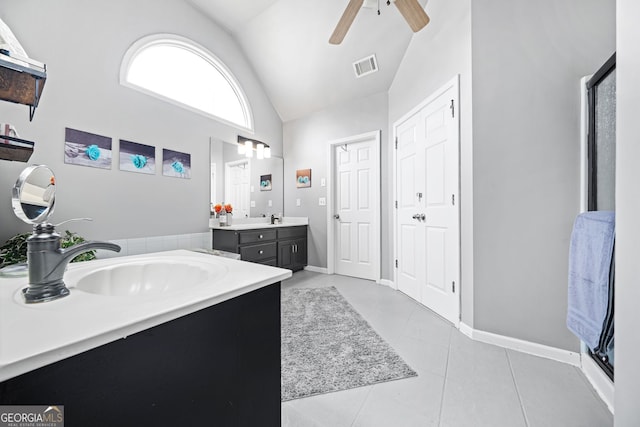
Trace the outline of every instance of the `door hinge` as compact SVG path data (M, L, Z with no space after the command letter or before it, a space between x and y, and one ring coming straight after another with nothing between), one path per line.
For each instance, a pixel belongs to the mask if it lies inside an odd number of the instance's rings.
M451 199L452 201L452 205L455 205L455 194L452 194Z
M395 263L395 268L398 268L398 261L396 258Z
M395 141L395 149L398 149L398 139L396 136Z
M398 202L396 199L395 203L395 207L397 210L398 206Z
M452 292L455 293L455 281L452 281Z
M452 118L455 117L455 110L454 101L452 98L450 108L451 110Z

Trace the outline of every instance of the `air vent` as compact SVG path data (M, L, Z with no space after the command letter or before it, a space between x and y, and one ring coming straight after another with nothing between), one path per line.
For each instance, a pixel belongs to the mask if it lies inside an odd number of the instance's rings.
M378 71L378 67L377 62L375 55L370 56L362 59L353 63L355 73L358 78Z

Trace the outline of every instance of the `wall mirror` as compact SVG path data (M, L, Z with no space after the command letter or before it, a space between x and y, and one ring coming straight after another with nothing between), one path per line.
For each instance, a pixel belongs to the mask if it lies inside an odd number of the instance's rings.
M212 138L210 142L210 202L213 206L217 203L230 203L233 207L234 218L260 217L280 214L284 212L283 190L284 186L283 177L283 161L281 157L273 156L269 158L257 159L255 151L251 158L238 152L238 144L234 142L228 142Z

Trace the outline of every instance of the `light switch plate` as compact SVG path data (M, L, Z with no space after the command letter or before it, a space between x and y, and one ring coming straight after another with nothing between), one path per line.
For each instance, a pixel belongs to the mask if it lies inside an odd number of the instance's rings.
M297 198L296 201L296 206L299 206L297 207L301 206L301 199Z
M268 207L272 207L273 205L272 200L268 200Z
M250 188L250 192L252 192L253 194L254 190L255 190L253 185L251 185Z
M319 206L326 206L326 198L324 197L320 197L319 200Z
M256 207L256 203L253 199L250 203L250 207L254 208Z
M326 179L323 177L320 182L321 186L324 187L326 186Z

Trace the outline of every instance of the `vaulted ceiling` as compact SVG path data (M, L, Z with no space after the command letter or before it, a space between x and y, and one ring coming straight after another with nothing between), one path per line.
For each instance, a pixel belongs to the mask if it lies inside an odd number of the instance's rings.
M331 45L328 41L349 0L186 0L228 31L238 42L262 83L276 110L283 121L289 121L336 104L387 90L390 86L413 33L394 5L387 5L385 0L379 0L380 16L377 12L377 1L372 2L376 7L361 9L341 45ZM355 77L352 63L374 53L378 62L379 71L360 78ZM422 5L427 4L426 0L419 0Z

